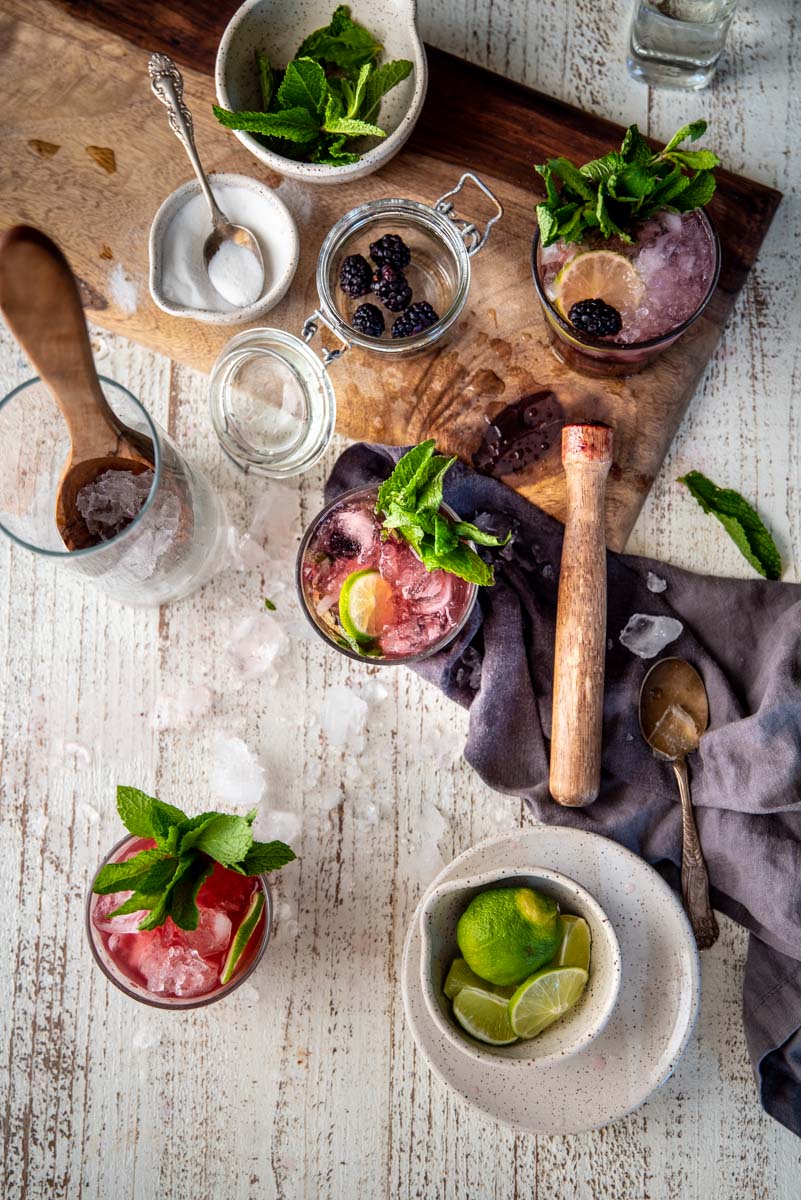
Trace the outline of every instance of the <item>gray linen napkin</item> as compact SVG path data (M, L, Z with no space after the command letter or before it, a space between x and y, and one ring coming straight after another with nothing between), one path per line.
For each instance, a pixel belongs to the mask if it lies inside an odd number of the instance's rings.
M684 631L656 657L673 654L686 658L701 672L709 692L711 724L690 764L693 798L709 870L713 906L751 931L744 983L744 1027L762 1104L771 1115L801 1136L801 644L801 585L702 577L649 559L608 553L608 628L602 789L597 801L584 809L562 808L549 799L547 788L554 631L562 535L561 525L503 484L457 463L446 478L445 499L462 517L494 532L514 531L512 544L491 554L497 583L482 592L479 609L453 645L415 668L471 713L465 757L491 787L525 798L536 817L545 822L581 828L614 838L655 865L676 890L680 890L681 815L671 767L654 759L639 733L637 703L641 681L656 658L643 660L621 644L618 636L634 613L679 619ZM326 486L327 501L347 489L385 479L403 450L358 444L342 453Z

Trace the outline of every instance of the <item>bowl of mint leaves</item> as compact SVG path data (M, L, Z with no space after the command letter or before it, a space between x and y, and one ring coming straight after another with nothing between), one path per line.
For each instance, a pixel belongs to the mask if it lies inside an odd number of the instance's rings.
M423 104L427 79L426 59L415 25L416 0L388 0L378 7L359 0L351 6L341 5L334 10L316 0L293 4L285 0L247 0L233 16L219 44L215 73L218 102L214 114L259 161L284 175L306 182L339 183L372 173L392 158L410 135Z

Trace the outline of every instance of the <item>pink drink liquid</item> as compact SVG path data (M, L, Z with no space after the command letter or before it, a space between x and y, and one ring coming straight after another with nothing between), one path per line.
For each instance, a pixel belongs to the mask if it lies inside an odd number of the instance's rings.
M620 253L631 261L645 285L639 305L633 313L627 315L620 333L605 340L611 345L624 346L665 336L692 317L706 299L715 272L716 256L714 239L709 225L697 211L681 214L662 212L647 220L640 228L635 243L629 244L617 238L592 237L579 244L556 243L546 248L538 247L538 269L546 294L555 306L557 292L556 278L567 262L586 250L605 249Z
M110 917L110 913L130 896L129 892L96 896L92 898L91 921L123 982L127 979L161 999L183 999L208 995L220 987L220 977L231 940L243 918L254 894L261 886L256 878L242 876L215 863L213 871L201 887L197 900L200 915L197 930L182 930L168 917L164 924L151 931L138 931L137 926L146 914L141 913ZM262 915L233 978L247 968L261 942L265 919ZM129 843L119 861L124 861L143 850L153 848L156 843L147 839L138 839Z
M345 499L322 519L309 540L302 563L301 576L305 601L315 620L330 637L341 640L343 632L338 610L338 602L343 583L352 572L370 568L376 568L392 589L392 617L376 637L377 648L385 658L402 658L423 654L445 640L460 624L474 596L474 586L442 570L429 572L404 540L393 535L383 540L381 521L374 511L377 495L374 489Z

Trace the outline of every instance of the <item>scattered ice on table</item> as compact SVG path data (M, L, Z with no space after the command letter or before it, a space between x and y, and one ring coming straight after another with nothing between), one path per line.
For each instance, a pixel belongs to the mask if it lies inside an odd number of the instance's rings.
M86 802L82 802L78 806L76 811L79 816L83 817L86 822L91 825L97 825L100 821L100 814L98 810Z
M152 1049L159 1045L162 1039L161 1033L157 1029L152 1026L142 1025L135 1030L131 1042L134 1050L143 1050Z
M318 720L332 747L346 748L353 762L353 756L360 754L364 747L364 737L369 709L368 702L352 688L342 684L335 684L325 690L317 708Z
M653 572L649 570L647 574L647 586L648 590L654 593L660 593L665 591L668 585L666 580L660 577Z
M498 803L494 806L490 813L490 818L494 825L500 828L511 828L515 826L515 816L509 804Z
M87 765L92 762L92 751L82 743L76 740L64 741L62 748L64 755L74 757L77 763Z
M125 315L132 315L136 312L138 304L138 286L130 277L121 263L116 263L109 274L108 291L114 305Z
M619 636L620 642L634 654L644 659L650 659L658 654L670 643L678 638L683 631L682 623L671 617L657 616L637 613L632 616Z
M202 958L195 949L185 945L164 946L158 938L150 943L140 961L139 968L145 978L148 990L157 994L166 993L181 997L192 997L210 991L217 981L218 969Z
M380 819L380 810L378 806L372 799L368 797L357 802L355 806L355 812L356 818L364 824L371 826L377 825Z
M297 489L283 485L272 483L259 499L254 509L249 530L250 536L264 547L268 559L274 563L294 561L299 541L300 520L299 494Z
M76 505L91 535L103 541L109 540L126 528L139 513L152 488L154 473L150 470L139 472L112 469L105 472L79 490L76 499Z
M107 895L102 895L98 897L92 909L92 921L96 928L104 932L118 935L137 932L139 924L147 914L143 911L113 917L109 915L124 903L134 894L131 890Z
M208 263L207 269L210 281L217 292L234 307L240 308L253 304L260 298L264 285L264 272L260 261L249 247L227 239L220 246Z
M293 812L285 810L267 810L259 813L253 825L254 835L260 841L280 840L295 848L300 837L302 826L301 816Z
M217 732L212 743L212 764L209 779L210 788L216 798L226 804L252 808L260 802L265 789L265 772L263 766L241 738Z
M460 720L458 711L449 712L450 720L446 719L433 722L426 727L420 752L432 767L450 768L461 760L465 743L465 734L462 720Z
M260 998L260 992L250 983L245 981L238 989L238 999L242 1002L253 1004L257 1003Z
M473 691L478 691L480 687L483 661L481 656L476 648L469 645L461 657L460 664L457 669L455 679L457 686L462 687L466 686Z
M360 693L370 707L376 706L384 702L389 697L389 692L385 685L377 680L370 680L361 686Z
M231 939L232 924L229 916L224 911L198 906L198 924L196 930L181 930L181 940L203 957L222 953L228 946Z
M341 793L339 788L335 786L331 786L322 789L319 793L319 800L320 808L326 812L330 812L339 806L341 798Z
M170 729L188 729L194 727L210 711L215 694L203 684L180 683L171 693L162 693L156 699L151 720L152 725L158 732Z
M279 899L276 904L274 911L275 915L276 935L280 940L294 940L298 935L300 928L297 916L297 906L287 899Z
M288 649L288 638L282 626L267 610L240 619L234 627L231 639L225 650L226 661L231 670L232 683L235 691L256 679L266 677L266 682L274 684L278 681L277 664Z
M447 829L447 824L438 809L431 802L424 801L419 817L407 846L408 857L407 870L420 884L427 885L445 866L438 844Z

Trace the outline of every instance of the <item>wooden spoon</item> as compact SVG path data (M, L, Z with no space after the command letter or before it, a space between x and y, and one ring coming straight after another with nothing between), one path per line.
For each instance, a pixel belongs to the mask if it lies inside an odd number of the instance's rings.
M558 803L569 806L581 806L593 802L600 788L603 700L606 641L606 560L604 518L606 480L612 461L612 431L604 425L590 423L565 425L562 432L562 460L566 475L567 508L559 587L556 629L550 771L550 793Z
M61 410L72 444L60 478L56 496L56 524L68 551L96 544L97 538L90 534L76 504L78 491L107 470L124 470L135 473L154 468L155 454L151 439L124 425L108 405L97 376L78 288L68 262L56 245L42 232L29 226L15 226L0 237L0 308L12 332Z

